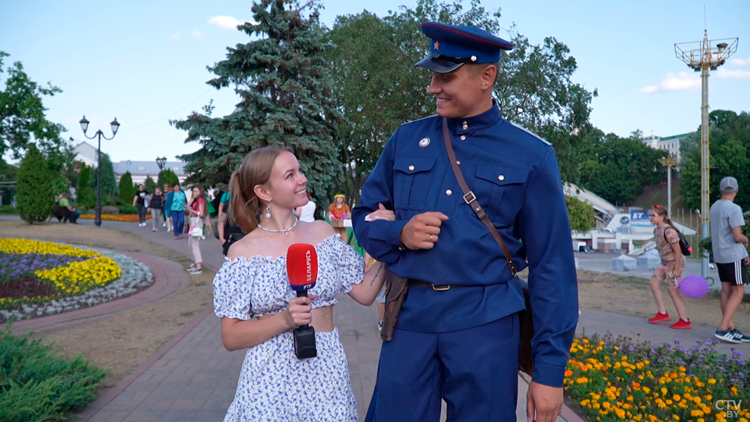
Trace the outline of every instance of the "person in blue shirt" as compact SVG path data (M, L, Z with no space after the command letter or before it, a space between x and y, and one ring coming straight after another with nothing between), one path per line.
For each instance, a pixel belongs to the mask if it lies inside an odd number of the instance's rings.
M180 188L179 182L173 185L173 193L170 207L170 211L173 222L174 238L176 240L183 238L183 232L185 221L185 206L187 203L186 195Z
M553 146L502 117L492 95L500 67L500 50L511 50L514 45L479 28L427 22L420 27L430 40L430 56L416 64L431 71L432 79L427 92L435 97L437 115L401 125L393 134L363 188L360 203L353 211L353 225L358 241L371 256L408 281L406 297L391 340L383 343L375 388L365 420L373 422L439 421L442 398L447 402L448 421L516 421L519 332L519 312L525 308L520 282L513 277L500 247L469 205L454 175L445 147L442 122L446 120L450 140L463 176L507 246L518 271L528 267L534 331L532 343L533 373L527 396L527 418L542 422L554 421L562 409L564 373L578 318L577 284L568 216ZM396 221L367 221L365 217L381 205L396 212Z

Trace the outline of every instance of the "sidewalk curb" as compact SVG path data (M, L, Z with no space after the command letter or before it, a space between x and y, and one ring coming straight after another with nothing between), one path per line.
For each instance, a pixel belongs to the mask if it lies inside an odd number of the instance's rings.
M84 421L88 420L97 413L119 395L139 377L181 340L193 329L197 326L213 313L213 304L205 309L202 313L192 319L189 323L185 325L181 331L137 367L133 372L122 379L113 387L104 394L96 399L80 412L75 414Z
M576 414L567 406L563 404L560 415L566 422L588 422L580 418L577 414ZM524 382L530 384L531 380L530 376L523 372L519 371L519 375Z

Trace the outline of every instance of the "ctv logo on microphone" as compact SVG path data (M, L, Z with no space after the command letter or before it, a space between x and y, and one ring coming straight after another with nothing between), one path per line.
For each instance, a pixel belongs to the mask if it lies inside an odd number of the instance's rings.
M306 281L309 283L303 287L304 290L308 290L308 289L312 288L313 283L312 282L312 254L310 250L307 250L305 255L306 267Z
M724 414L725 418L729 419L734 418L739 418L741 408L742 400L738 399L739 400L717 400L714 405L716 409Z

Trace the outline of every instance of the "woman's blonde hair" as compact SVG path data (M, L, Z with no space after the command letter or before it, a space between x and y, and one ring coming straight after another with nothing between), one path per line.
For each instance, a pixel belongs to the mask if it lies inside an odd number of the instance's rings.
M231 203L230 207L231 211L230 218L234 224L239 225L246 234L258 227L258 215L263 205L262 201L256 196L254 189L256 185L268 185L275 163L276 158L283 152L291 152L287 147L273 145L254 150L244 158L239 170L234 173L230 181Z

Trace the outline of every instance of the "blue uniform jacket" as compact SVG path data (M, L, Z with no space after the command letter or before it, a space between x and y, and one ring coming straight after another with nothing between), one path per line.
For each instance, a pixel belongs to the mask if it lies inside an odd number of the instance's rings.
M402 125L392 136L362 190L361 204L353 209L353 226L358 240L367 252L398 275L441 285L468 285L442 292L423 288L410 288L398 322L398 329L430 333L445 332L474 327L502 318L525 308L520 288L513 278L500 248L480 219L464 201L462 192L450 167L443 139L441 116L432 116ZM529 281L535 333L532 343L534 358L534 380L542 384L560 387L563 383L564 373L578 318L577 284L569 221L554 150L550 144L502 118L497 107L475 117L447 120L456 156L468 185L503 238L519 271L529 266ZM415 214L438 210L450 218L442 224L439 239L433 249L413 251L404 248L399 239L402 228ZM396 212L396 221L364 221L364 216L378 208L379 203Z

